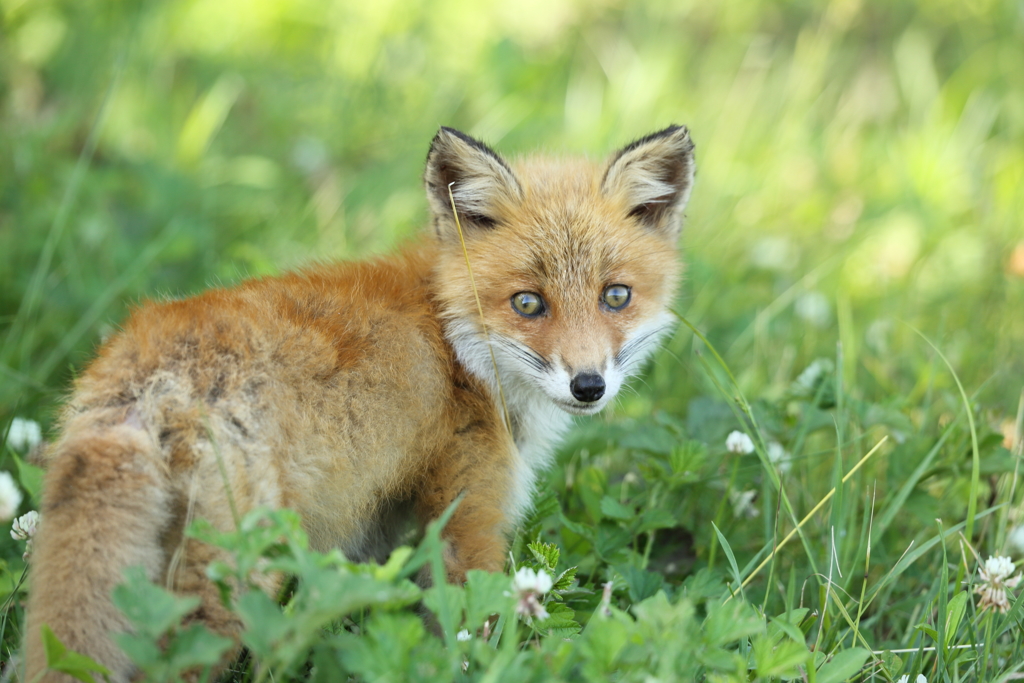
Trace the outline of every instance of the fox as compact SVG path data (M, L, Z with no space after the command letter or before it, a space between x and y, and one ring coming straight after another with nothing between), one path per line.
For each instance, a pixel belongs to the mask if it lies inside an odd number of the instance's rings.
M220 530L233 530L235 515L261 508L297 510L314 549L339 549L352 561L385 561L407 523L422 529L460 499L443 530L445 580L462 583L468 570L502 571L510 533L529 510L536 483L576 416L594 415L606 407L675 326L671 305L683 270L677 244L695 173L694 146L686 127L674 125L629 143L602 162L532 155L509 162L481 140L442 126L430 144L424 175L430 227L391 256L314 267L281 276L258 278L183 299L147 302L138 306L74 382L48 451L27 611L24 681L62 681L70 678L47 669L40 629L46 624L63 644L109 668L112 682L130 681L137 673L111 636L131 628L110 597L128 567L141 566L150 579L201 601L189 618L237 641L241 626L204 572L220 551L184 534L189 521L201 517ZM263 589L274 595L281 579L268 576Z

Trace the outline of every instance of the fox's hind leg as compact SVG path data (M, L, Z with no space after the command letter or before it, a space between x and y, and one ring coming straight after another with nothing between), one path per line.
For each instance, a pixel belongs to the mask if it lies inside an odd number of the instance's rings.
M26 681L70 681L69 677L53 672L37 679L47 666L39 629L46 624L64 645L103 664L112 671L111 681L128 681L134 669L110 635L130 629L128 620L111 602L110 595L128 567L141 565L152 580L160 580L166 559L161 539L172 519L167 468L149 434L129 421L104 427L99 420L80 429L69 428L50 460L42 503L41 525L34 544L26 639Z
M197 597L201 602L195 610L184 618L183 628L197 622L216 634L230 638L234 642L214 668L214 674L235 660L240 649L239 638L243 625L240 617L224 604L220 588L207 575L207 568L216 561L232 561L227 551L187 536L185 532L193 520L202 519L221 531L235 530L241 517L256 507L277 508L282 505L278 488L270 483L276 478L271 471L259 471L257 477L246 464L246 460L262 461L224 437L222 416L212 411L198 424L187 415L174 422L177 428L169 439L172 486L176 500L175 509L177 520L164 544L168 561L164 578L166 588L178 594ZM274 597L279 591L281 577L278 573L254 572L246 582ZM186 680L198 680L203 672L195 670L186 674ZM235 597L248 588L229 583Z
M206 575L206 568L212 562L225 559L223 551L192 539L185 539L179 548L179 562L174 565L174 575L168 577L168 587L176 593L198 597L201 603L193 612L185 617L183 627L187 628L192 623L199 623L214 633L232 639L235 644L224 653L214 672L228 666L236 659L240 649L239 638L243 625L239 617L228 609L222 601L219 589ZM199 680L200 671L193 671L185 680Z

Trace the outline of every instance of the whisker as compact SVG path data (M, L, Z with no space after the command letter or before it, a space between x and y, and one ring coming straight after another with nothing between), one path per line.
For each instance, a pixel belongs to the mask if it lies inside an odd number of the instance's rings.
M538 370L545 371L550 368L550 362L538 353L521 343L504 337L499 337L495 336L494 340L516 357Z
M631 357L636 355L638 351L644 348L648 342L665 331L671 325L664 325L656 328L633 339L626 343L615 357L615 361L619 366L623 367L627 365Z

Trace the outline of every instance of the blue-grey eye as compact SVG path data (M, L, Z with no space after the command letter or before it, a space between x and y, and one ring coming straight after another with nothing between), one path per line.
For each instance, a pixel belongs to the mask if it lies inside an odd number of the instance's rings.
M611 310L619 310L625 307L630 302L631 296L631 290L628 286L617 284L609 286L605 289L602 295L602 300Z
M544 313L545 309L544 301L539 294L532 292L520 292L513 295L511 299L511 305L516 312L526 317L536 317Z

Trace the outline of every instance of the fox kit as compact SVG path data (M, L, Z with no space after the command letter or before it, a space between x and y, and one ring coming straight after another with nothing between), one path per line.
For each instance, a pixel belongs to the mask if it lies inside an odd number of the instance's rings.
M109 597L128 566L142 566L152 579L203 601L192 617L220 633L237 636L239 625L203 571L219 552L182 534L188 520L202 517L223 530L234 526L229 495L241 515L259 506L298 509L314 548L340 548L351 560L384 559L394 545L402 517L425 525L460 495L464 497L445 529L447 577L458 583L470 569L502 570L507 533L528 508L537 473L545 468L574 415L592 415L606 406L674 324L668 308L680 273L676 244L694 173L693 146L685 127L673 126L633 142L602 163L529 157L511 165L489 147L457 130L442 128L431 143L424 179L433 220L428 236L395 255L368 262L336 264L210 291L190 299L147 304L138 309L77 380L49 454L28 610L26 680L62 680L54 671L47 674L39 630L47 624L65 645L108 666L117 682L131 679L132 666L110 637L130 627Z

